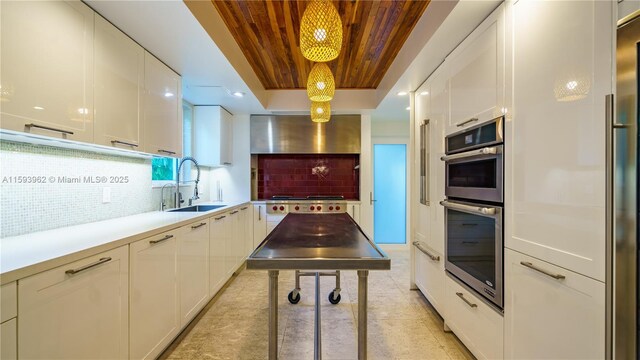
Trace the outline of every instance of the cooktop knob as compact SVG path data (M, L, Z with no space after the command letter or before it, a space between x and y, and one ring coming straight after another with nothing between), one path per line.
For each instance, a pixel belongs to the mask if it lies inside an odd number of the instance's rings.
M317 210L320 211L321 211L322 207L321 206L317 206Z
M332 206L330 206L329 209L331 211L335 208Z
M300 209L299 206L295 206L295 210L298 211Z
M314 206L310 206L310 210L315 210L315 207Z
M336 210L339 211L340 210L340 206L336 206Z
M273 206L272 209L275 211L277 211L278 207L277 206Z
M284 206L281 206L279 207L280 211L284 211L285 207L284 209Z

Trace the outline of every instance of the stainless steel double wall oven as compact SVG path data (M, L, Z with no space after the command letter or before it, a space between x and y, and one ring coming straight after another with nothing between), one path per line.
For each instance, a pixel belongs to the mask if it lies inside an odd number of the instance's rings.
M445 194L447 199L439 203L445 207L445 270L473 289L496 306L503 309L503 185L504 181L503 162L503 116L490 121L450 135L445 138L446 156L441 158L445 163Z

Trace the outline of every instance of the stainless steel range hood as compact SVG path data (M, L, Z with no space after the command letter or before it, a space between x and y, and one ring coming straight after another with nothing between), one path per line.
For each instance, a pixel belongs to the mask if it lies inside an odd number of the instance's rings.
M325 123L315 123L310 120L310 116L300 115L252 115L250 119L250 146L252 154L359 154L361 145L361 115L332 115L331 120Z

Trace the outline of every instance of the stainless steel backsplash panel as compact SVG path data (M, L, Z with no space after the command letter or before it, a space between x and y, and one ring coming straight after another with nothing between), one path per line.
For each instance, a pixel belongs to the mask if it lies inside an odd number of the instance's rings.
M361 115L332 115L331 120L325 123L316 123L311 121L310 116L300 115L252 115L250 119L250 145L252 154L316 154L320 153L351 154L359 154L361 150Z

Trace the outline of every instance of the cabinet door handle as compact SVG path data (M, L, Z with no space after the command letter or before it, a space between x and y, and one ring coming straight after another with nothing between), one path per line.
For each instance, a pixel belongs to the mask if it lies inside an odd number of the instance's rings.
M33 123L29 123L31 124L25 124L25 127L29 128L30 130L33 126L33 128L37 128L50 131L57 132L64 134L72 135L75 133L74 132L66 130L49 127L35 124Z
M370 205L374 205L372 204L378 200L374 200L373 197L372 192L370 192Z
M230 162L223 162L223 165L232 165L232 163Z
M191 229L196 229L206 225L206 223L199 223L201 224L191 226Z
M261 221L261 206L258 206L258 221Z
M243 211L247 209L248 209L248 207L244 207L239 210L243 210Z
M477 304L471 302L467 299L465 298L463 293L459 292L456 292L456 295L461 298L464 302L472 308L476 308L477 306Z
M226 218L226 216L222 215L224 216L222 216L215 218L216 221Z
M117 144L119 144L134 147L138 147L138 145L133 143L126 142L118 140L112 140L111 143L115 146Z
M457 124L456 125L457 127L461 127L469 123L478 121L478 118L470 118L470 119Z
M171 155L175 155L176 153L177 152L162 149L158 149L157 152L162 153L163 153Z
M429 251L422 247L420 242L418 241L414 241L413 244L415 247L431 259L431 260L436 261L440 261L440 257L432 254Z
M239 212L237 210L235 211L230 212L231 215L233 215Z
M528 268L532 269L557 280L561 280L567 278L563 275L559 274L554 274L548 271L538 267L534 265L530 262L521 261L520 264Z
M104 257L93 263L91 263L75 269L70 269L65 271L66 274L73 275L101 264L111 261L113 259L110 257Z
M151 244L156 244L170 239L174 237L173 235L166 235L165 237L157 240L152 240L148 242Z

